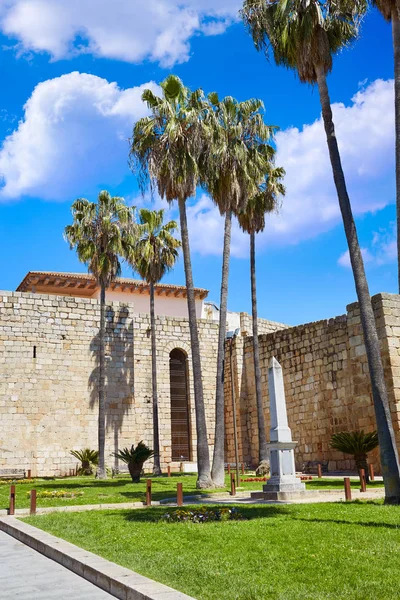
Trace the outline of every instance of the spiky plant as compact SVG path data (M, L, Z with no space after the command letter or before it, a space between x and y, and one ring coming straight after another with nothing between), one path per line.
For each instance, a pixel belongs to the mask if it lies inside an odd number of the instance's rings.
M175 264L178 258L181 242L173 236L178 224L174 221L164 222L164 210L150 210L143 208L139 210L139 220L137 228L137 237L129 261L133 269L145 280L150 284L150 311L151 333L152 365L153 427L154 462L153 475L161 475L158 412L157 377L157 360L156 341L155 310L154 287Z
M385 503L400 504L400 466L380 351L380 346L364 264L338 146L327 82L327 75L332 69L334 56L357 38L361 18L367 7L367 0L245 0L242 12L243 19L252 36L257 49L267 51L271 47L276 63L297 71L300 80L318 86L324 124L331 165L345 232L360 310L360 314L369 369L380 447L382 471L385 485Z
M334 449L353 456L358 470L364 469L367 482L369 482L368 453L377 448L379 444L378 435L376 431L368 433L364 433L364 431L356 431L352 432L342 432L333 434L329 445Z
M140 477L144 463L154 455L154 451L150 448L141 440L136 447L133 444L129 449L128 447L118 451L118 452L113 455L119 460L127 464L133 483L140 483Z
M75 457L81 464L80 468L78 469L78 473L82 475L92 475L94 469L98 464L99 454L98 450L93 450L89 448L87 448L80 450L70 450L71 455Z

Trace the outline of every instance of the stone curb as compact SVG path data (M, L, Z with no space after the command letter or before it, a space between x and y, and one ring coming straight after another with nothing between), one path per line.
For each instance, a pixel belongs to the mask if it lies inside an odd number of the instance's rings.
M32 526L20 521L14 517L0 517L0 530L58 563L120 600L196 600L187 595L111 562Z

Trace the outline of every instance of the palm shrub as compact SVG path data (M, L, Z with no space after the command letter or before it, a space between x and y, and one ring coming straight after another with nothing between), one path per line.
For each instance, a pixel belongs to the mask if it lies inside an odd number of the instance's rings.
M76 458L82 464L78 470L79 475L92 475L94 469L98 464L99 454L98 450L93 450L89 448L87 448L80 450L71 450L70 454Z
M113 455L118 459L127 464L133 483L139 483L141 472L142 472L144 463L154 455L154 451L147 446L143 441L140 441L135 448L133 444L130 449L128 447L118 451L118 452Z
M368 453L377 448L379 444L377 432L364 433L364 431L357 431L353 432L342 432L333 434L329 445L334 449L353 456L358 470L364 469L366 480L369 483L368 457Z
M380 449L382 471L385 487L385 503L400 504L400 466L380 351L380 346L364 264L340 155L327 82L327 75L332 69L334 56L357 38L361 18L367 8L367 0L245 0L241 14L258 50L268 51L271 47L276 63L297 71L300 81L317 85L333 176L344 227L360 310L361 321L369 369Z

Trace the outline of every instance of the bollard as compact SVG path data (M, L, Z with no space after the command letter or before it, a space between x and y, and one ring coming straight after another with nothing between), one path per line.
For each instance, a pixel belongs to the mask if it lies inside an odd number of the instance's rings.
M31 479L31 469L28 469L27 474L27 478L30 479Z
M364 469L360 469L359 473L360 479L360 483L361 487L360 488L360 492L366 492L366 484L365 473Z
M230 471L231 467L229 462L227 466L227 471L228 475L230 475Z
M236 494L235 473L231 473L231 493L230 491L231 496L235 496Z
M350 478L345 476L344 481L345 497L346 501L351 501L352 497L351 492Z
M245 473L245 467L243 462L241 465L241 474L244 475Z
M182 506L183 504L183 487L182 483L177 483L177 504L178 506Z
M30 495L30 515L35 515L36 513L36 499L37 497L36 490L31 490Z
M180 473L183 473L184 472L184 468L183 463L182 461L180 464Z
M171 477L171 468L168 464L167 471L167 476L170 477Z
M15 495L16 497L15 489L15 485L11 485L10 490L9 513L8 511L9 516L10 515L14 515L15 513Z
M152 484L152 480L151 479L147 479L146 484L146 506L151 506L152 498L152 492L151 488Z
M369 470L370 480L373 481L374 481L374 468L372 463L370 464L369 465Z
M320 463L318 463L317 468L317 470L318 478L322 478L322 467Z

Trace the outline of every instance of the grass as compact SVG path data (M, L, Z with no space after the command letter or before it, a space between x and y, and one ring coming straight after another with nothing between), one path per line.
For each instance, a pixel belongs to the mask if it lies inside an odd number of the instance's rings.
M38 493L45 491L64 490L70 492L83 492L83 495L72 498L37 498L37 507L45 507L92 504L103 504L144 501L145 497L146 477L138 484L133 484L131 478L127 475L112 479L101 481L91 477L72 477L56 479L38 479L33 483L16 483L16 508L29 508L28 492L34 488ZM177 475L152 478L152 494L153 500L159 500L176 497L176 484L182 481L185 496L201 493L211 493L229 491L229 476L226 477L226 489L200 491L196 489L196 475ZM316 479L306 482L306 489L343 489L343 480L325 479ZM10 485L0 484L0 509L8 509ZM263 482L243 482L240 487L240 491L262 490ZM359 482L355 479L352 483L353 488L359 488ZM382 482L374 482L371 486L383 486Z
M110 560L202 600L399 600L398 574L400 569L400 508L375 502L273 506L241 506L240 510L247 521L197 524L189 523L167 523L159 520L168 509L113 510L81 513L58 513L26 518L27 522Z

